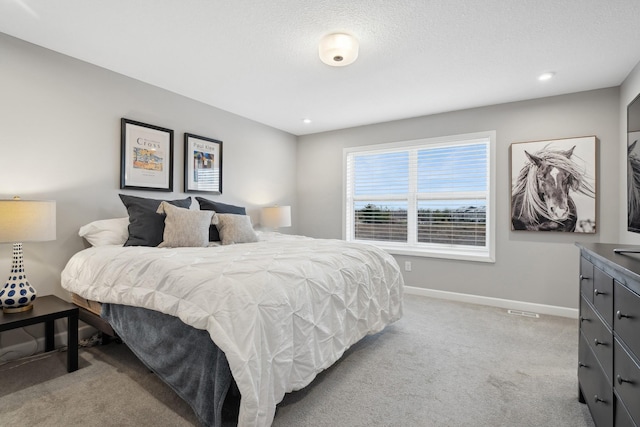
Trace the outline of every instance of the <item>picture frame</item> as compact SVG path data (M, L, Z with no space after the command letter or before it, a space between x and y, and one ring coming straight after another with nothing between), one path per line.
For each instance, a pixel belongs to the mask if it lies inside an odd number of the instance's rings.
M511 205L511 231L552 231L559 232L596 233L597 228L596 215L597 205L596 182L597 160L596 156L597 138L593 136L513 143L510 147Z
M185 164L184 191L222 195L222 168L223 164L222 149L223 144L222 141L189 133L184 133L184 154Z
M173 191L173 130L124 118L121 118L121 167L120 188L156 191Z
M640 139L640 93L627 105L627 150L626 154L627 164L627 231L634 233L640 233L640 144L637 143Z

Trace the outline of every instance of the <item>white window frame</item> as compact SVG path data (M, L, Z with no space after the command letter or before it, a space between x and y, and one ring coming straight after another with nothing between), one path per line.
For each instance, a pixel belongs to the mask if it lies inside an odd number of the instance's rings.
M343 148L343 221L342 234L344 240L374 244L378 246L392 254L485 262L495 262L495 222L496 213L495 209L496 187L495 177L496 173L495 159L496 131L484 131L481 132L398 142ZM414 245L409 243L365 240L358 240L353 238L354 202L358 200L347 187L348 167L348 157L351 153L364 154L372 154L381 153L385 151L403 149L411 150L420 146L434 147L474 143L488 142L487 165L489 181L486 197L486 247L479 248L468 246L419 243ZM417 207L418 199L423 200L429 197L428 193L417 194L414 188L410 188L410 196L408 202L407 220L411 224L416 224ZM416 227L409 227L407 240L411 242L416 240ZM397 196L375 195L375 199L392 200ZM466 193L464 197L475 198L481 194L475 193ZM371 196L361 196L365 199L371 199ZM410 179L410 185L415 180ZM483 199L486 192L482 192Z

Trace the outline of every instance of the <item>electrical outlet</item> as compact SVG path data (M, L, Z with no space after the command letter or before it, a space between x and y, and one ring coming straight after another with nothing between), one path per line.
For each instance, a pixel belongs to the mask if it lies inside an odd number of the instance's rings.
M408 272L411 271L412 271L412 265L410 261L405 261L404 270Z

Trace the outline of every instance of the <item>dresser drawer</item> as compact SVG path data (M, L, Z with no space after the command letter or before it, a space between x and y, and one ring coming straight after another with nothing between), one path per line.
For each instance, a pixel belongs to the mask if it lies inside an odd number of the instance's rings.
M587 341L585 336L581 333L579 348L579 358L584 361L579 363L578 374L579 384L586 403L588 405L596 426L612 426L614 404L613 406L613 390L610 385L600 367Z
M601 370L601 368L583 333L580 333L579 339L578 360L578 378L581 385L586 380L596 374L592 371ZM582 394L585 394L585 398L589 398L585 393L584 389Z
M614 297L613 293L614 291L613 278L598 268L594 266L593 295L593 303L597 311L609 326L611 328L613 325L613 311Z
M629 348L635 355L640 355L640 297L620 283L616 281L614 295L614 327L617 335Z
M588 301L593 302L593 291L594 287L593 282L594 272L594 268L593 264L584 258L581 257L580 260L580 292Z
M638 426L634 423L625 406L620 400L616 399L615 418L614 427L636 427Z
M594 311L590 304L583 298L581 298L580 315L580 328L589 346L592 350L610 382L612 381L613 367L613 336L611 332L608 328Z
M619 342L618 339L615 339L614 360L614 389L621 400L626 403L626 407L632 419L636 422L640 422L640 366Z

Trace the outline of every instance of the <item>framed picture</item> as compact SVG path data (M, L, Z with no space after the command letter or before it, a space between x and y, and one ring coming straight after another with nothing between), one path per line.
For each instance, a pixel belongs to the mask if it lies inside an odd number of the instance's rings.
M574 138L540 141L513 143L510 147L511 169L511 230L570 232L585 233L596 233L596 136Z
M640 139L640 94L627 106L627 218L627 229L629 232L640 233L640 144L637 143Z
M173 191L173 130L121 118L121 189L135 189L159 191Z
M215 194L222 194L222 141L195 135L185 132L184 137L185 150L184 154L185 162L185 192L197 192Z

